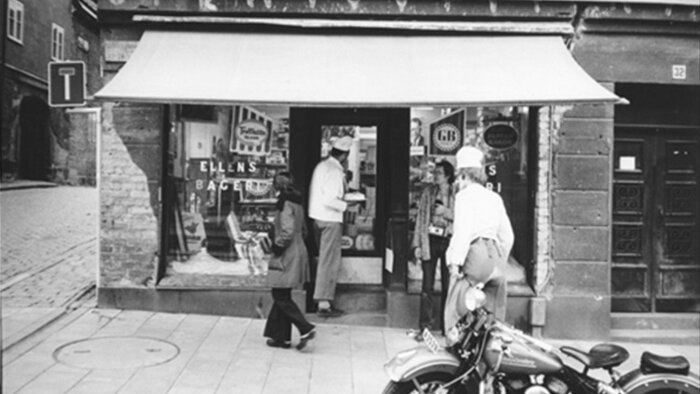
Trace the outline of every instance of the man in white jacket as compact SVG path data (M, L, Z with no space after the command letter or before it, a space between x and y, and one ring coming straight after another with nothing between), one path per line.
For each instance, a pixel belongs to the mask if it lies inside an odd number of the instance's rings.
M493 312L497 318L504 320L506 312L507 283L503 270L506 264L514 242L514 233L501 196L483 186L486 180L484 168L484 155L479 149L469 146L460 148L456 156L457 168L457 193L455 199L453 234L446 252L446 259L451 276L456 280L467 280L473 285L480 283L484 285L484 291L487 297L487 308ZM446 306L445 316L446 330L459 318L458 314Z
M314 170L311 181L309 196L309 215L314 221L317 242L319 249L319 258L316 275L314 299L318 304L317 314L322 317L334 317L342 315L343 311L334 307L331 303L335 296L335 291L341 260L341 242L342 234L343 214L349 204L343 199L346 191L345 172L344 166L346 162L353 143L352 137L344 136L334 142L329 157L318 163Z

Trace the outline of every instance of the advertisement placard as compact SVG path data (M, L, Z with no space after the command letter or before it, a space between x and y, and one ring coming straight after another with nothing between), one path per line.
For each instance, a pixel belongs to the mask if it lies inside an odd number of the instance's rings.
M231 152L243 155L266 156L271 152L272 131L273 121L261 113L250 108L242 106L235 106L233 113L234 118L231 124L231 135L229 149Z
M430 139L429 143L430 147L430 155L455 155L456 153L463 144L464 138L465 110L459 110L448 115L430 124Z

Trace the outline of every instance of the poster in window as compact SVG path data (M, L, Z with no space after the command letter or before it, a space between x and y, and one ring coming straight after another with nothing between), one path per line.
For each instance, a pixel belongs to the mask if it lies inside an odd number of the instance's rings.
M429 143L431 155L455 155L459 148L463 145L464 137L465 110L459 110L437 120L430 124L430 139Z
M229 150L234 153L243 155L266 156L270 153L272 142L272 134L273 120L261 113L251 108L243 106L235 106L233 112L233 120L231 123L231 134Z

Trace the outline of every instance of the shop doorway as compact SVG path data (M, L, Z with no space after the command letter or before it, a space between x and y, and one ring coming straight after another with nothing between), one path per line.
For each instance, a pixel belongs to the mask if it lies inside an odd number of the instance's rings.
M19 149L19 158L18 177L22 179L33 180L47 180L50 173L51 153L51 144L49 124L49 107L43 100L35 96L27 96L22 99L20 106L20 115L19 122L20 126Z
M380 285L384 282L383 271L387 226L391 215L407 216L405 191L407 180L405 176L393 176L400 162L406 167L408 156L407 140L404 153L399 159L395 153L408 133L408 109L343 109L291 108L290 113L290 168L302 189L308 193L311 177L316 164L323 158L335 138L346 135L354 137L346 175L348 191L364 196L363 202L349 209L345 214L343 230L343 259L339 280L339 284L360 285ZM317 246L313 240L309 240L311 255L317 255ZM398 191L404 192L400 198Z
M700 237L700 116L696 110L700 102L700 89L696 86L635 84L618 84L615 92L629 99L632 105L616 107L613 174L612 231L612 254L611 287L613 312L700 312L700 253L697 241Z

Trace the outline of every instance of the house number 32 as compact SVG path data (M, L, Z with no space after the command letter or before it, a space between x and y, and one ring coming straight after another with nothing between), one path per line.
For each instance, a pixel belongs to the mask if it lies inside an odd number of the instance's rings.
M686 66L684 65L673 65L672 68L672 78L678 80L685 80L686 78Z

